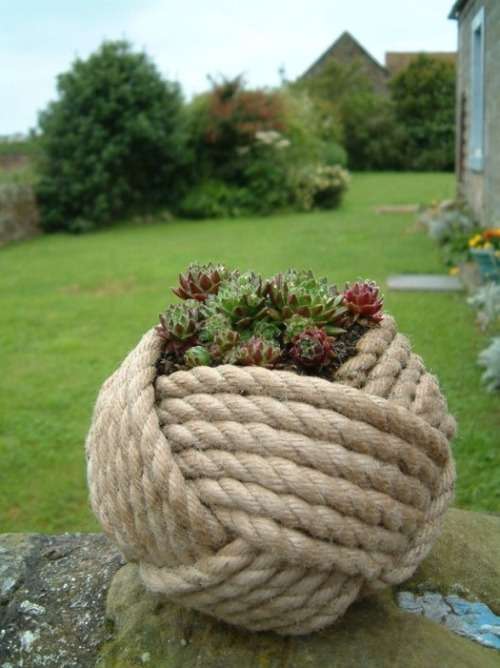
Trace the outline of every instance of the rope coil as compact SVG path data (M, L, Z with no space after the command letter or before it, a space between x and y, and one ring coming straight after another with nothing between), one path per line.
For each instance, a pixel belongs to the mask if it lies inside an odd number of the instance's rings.
M163 342L150 330L101 389L86 444L91 505L103 528L128 560L138 562L145 586L173 600L251 630L272 630L285 635L310 633L336 621L356 598L408 579L432 547L453 494L455 474L449 443L456 428L436 381L397 330L392 318L385 316L381 326L368 331L357 344L358 352L337 371L336 382L257 367L201 367L157 377L156 365Z

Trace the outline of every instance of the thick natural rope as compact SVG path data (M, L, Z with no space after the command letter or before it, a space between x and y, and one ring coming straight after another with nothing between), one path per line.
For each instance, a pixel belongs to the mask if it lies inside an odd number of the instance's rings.
M357 597L409 578L433 545L452 495L455 474L449 444L456 428L434 377L427 372L389 316L378 327L368 331L358 343L357 353L337 371L336 382L256 367L202 367L157 377L156 363L163 349L161 339L151 330L101 388L87 442L88 474L92 505L107 534L117 543L127 559L138 562L145 585L185 606L192 607L252 630L273 630L282 634L303 634L333 623Z

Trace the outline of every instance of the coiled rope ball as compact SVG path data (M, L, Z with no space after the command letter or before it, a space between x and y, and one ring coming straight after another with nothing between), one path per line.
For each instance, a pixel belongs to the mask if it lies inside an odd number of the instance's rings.
M368 331L358 342L357 351L336 373L336 382L258 367L200 367L158 376L156 365L162 350L162 341L151 329L101 388L86 445L91 504L107 535L116 543L127 560L138 563L144 586L181 604L251 630L272 630L282 635L304 634L323 628L338 619L355 599L409 578L432 547L453 493L455 474L449 443L456 428L435 378L426 371L420 358L412 353L407 338L397 333L394 320L387 315L379 326Z

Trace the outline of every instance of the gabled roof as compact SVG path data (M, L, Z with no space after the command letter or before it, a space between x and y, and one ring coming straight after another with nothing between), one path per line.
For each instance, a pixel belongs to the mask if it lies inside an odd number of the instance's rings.
M448 17L450 19L458 19L460 13L465 6L469 0L456 0L452 8Z
M385 74L387 74L386 68L377 61L348 31L344 31L340 36L307 70L302 74L300 78L306 77L319 66L321 66L332 54L342 41L348 40L355 45L360 52Z
M456 52L428 52L422 51L420 52L386 52L385 57L385 66L391 76L396 76L397 74L405 69L421 55L425 55L434 59L455 64L457 56Z

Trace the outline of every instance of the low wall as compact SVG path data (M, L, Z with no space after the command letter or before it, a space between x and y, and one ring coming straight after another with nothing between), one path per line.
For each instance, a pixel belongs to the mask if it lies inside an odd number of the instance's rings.
M25 184L4 184L0 186L0 246L12 241L16 241L32 237L40 232L39 223L39 215L34 192L32 186Z
M48 667L53 668L129 668L143 666L154 668L305 668L342 668L360 666L366 668L447 666L459 668L499 668L500 653L479 643L485 639L493 647L497 637L500 643L500 598L500 517L451 510L441 537L414 577L397 591L387 590L353 605L338 624L309 636L284 638L271 633L252 634L229 626L194 611L185 610L143 589L136 564L124 565L116 549L100 534L66 534L55 536L32 534L0 534L0 668ZM467 599L482 613L471 622L469 638L462 637L463 629L457 626L460 606L455 601Z

